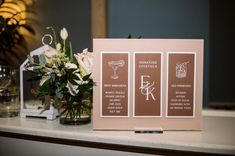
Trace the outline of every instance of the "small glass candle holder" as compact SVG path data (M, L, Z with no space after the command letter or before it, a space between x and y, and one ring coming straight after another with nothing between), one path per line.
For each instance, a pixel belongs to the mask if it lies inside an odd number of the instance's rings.
M14 117L18 115L19 113L20 108L19 99L19 88L18 90L19 73L17 69L13 68L14 67L0 65L0 117Z

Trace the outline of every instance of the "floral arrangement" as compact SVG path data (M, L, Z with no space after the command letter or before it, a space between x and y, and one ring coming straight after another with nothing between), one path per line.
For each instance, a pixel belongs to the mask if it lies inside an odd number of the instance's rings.
M34 79L40 79L39 89L35 91L37 97L42 97L46 95L53 97L55 97L61 101L67 101L58 103L62 104L66 111L70 110L69 114L75 116L79 116L83 111L87 109L91 109L90 105L82 104L81 100L84 95L91 97L92 93L93 85L92 74L93 58L93 54L86 49L84 49L82 53L73 54L72 45L68 40L68 33L65 27L60 32L60 37L56 34L54 29L51 26L46 28L51 31L53 35L55 49L53 48L45 52L37 58L28 55L28 63L26 66L26 70L33 72L35 76ZM61 107L61 105L58 106Z

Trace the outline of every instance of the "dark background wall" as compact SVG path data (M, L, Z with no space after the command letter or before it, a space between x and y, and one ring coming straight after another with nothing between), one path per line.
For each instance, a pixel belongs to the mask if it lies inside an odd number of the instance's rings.
M210 79L209 83L210 89L209 87L210 92L209 97L210 105L221 108L230 106L235 107L235 10L234 12L235 2L232 0L223 0L217 1L211 0L210 3L210 68L209 79ZM226 104L228 105L223 105Z
M69 40L72 42L73 48L75 52L83 50L85 48L89 48L89 50L93 50L91 48L92 41L91 40L91 23L90 19L91 13L91 7L90 9L91 4L90 0L70 0L66 1L62 0L37 0L35 4L35 10L37 13L37 19L40 23L40 24L38 32L38 36L37 36L39 41L44 33L49 32L44 29L48 26L53 26L56 30L59 33L62 28L64 27L68 30L69 36ZM41 45L41 42L38 42L38 45L32 47L32 49Z
M209 0L108 0L108 11L108 23L109 29L108 34L110 38L123 38L127 37L130 32L134 38L135 37L141 36L144 38L168 38L191 39L204 39L205 46L204 63L204 104L208 104L208 92L209 54Z

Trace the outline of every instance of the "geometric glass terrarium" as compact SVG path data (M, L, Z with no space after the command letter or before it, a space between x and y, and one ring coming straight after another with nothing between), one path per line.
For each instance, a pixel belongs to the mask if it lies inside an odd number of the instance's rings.
M59 116L58 110L53 106L55 100L48 97L50 96L46 96L42 98L36 98L34 94L35 91L38 87L39 83L40 82L35 80L31 81L29 80L33 77L32 72L26 70L25 67L28 61L28 59L23 62L23 63L20 67L20 101L21 107L20 116L23 117L31 116L32 117L45 117L48 119L52 120ZM46 51L53 49L53 48L48 45L45 45L29 53L32 57L41 55L42 54ZM50 106L46 109L45 106Z

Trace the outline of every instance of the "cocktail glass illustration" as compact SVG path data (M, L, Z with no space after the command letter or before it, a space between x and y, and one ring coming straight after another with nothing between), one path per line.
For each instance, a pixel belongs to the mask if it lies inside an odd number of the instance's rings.
M125 61L123 60L120 60L116 61L108 61L108 65L111 66L112 70L113 68L113 75L110 77L113 79L117 79L120 77L117 75L117 71L119 67L123 67L125 65Z
M179 78L185 78L187 75L187 64L190 62L188 61L186 62L182 62L184 63L178 62L176 64L176 77Z

